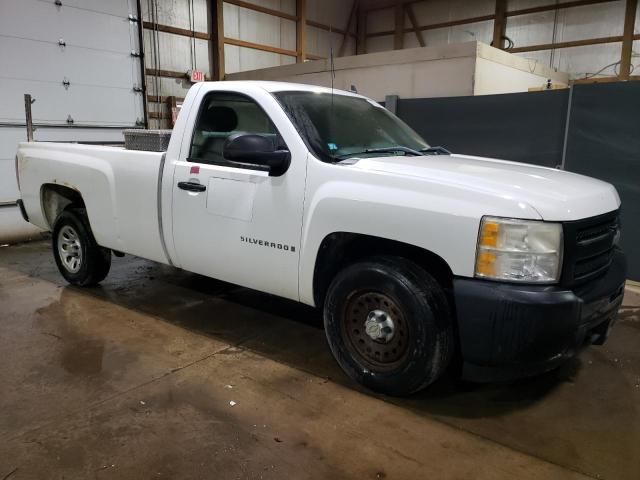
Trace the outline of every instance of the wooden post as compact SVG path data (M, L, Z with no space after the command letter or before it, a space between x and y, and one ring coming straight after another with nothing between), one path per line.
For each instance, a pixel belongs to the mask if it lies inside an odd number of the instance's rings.
M427 45L424 39L423 34L421 30L419 30L418 23L413 9L412 4L406 4L405 6L407 14L420 46L423 47Z
M403 48L404 40L404 8L401 2L397 1L394 8L395 10L395 20L394 43L394 50L398 50Z
M356 50L356 54L366 54L366 31L367 13L360 3L358 8L357 15L357 31Z
M621 53L620 69L619 78L625 80L629 79L631 71L631 65L632 51L634 36L634 27L638 0L626 0L623 37Z
M296 14L297 18L296 25L296 50L297 54L296 61L298 63L304 63L306 59L306 22L307 18L306 13L306 0L296 0Z
M168 96L166 100L166 104L169 115L168 116L170 126L173 128L177 119L177 102L175 96Z
M211 79L215 81L224 79L225 73L224 40L223 0L209 0L210 26L211 35L210 48Z
M344 54L349 36L351 25L354 18L355 18L356 12L358 8L359 0L354 0L348 19L344 34L338 53L338 57L344 56Z
M506 31L506 18L507 0L496 0L495 7L495 14L493 36L492 46L500 49L504 49L504 38Z

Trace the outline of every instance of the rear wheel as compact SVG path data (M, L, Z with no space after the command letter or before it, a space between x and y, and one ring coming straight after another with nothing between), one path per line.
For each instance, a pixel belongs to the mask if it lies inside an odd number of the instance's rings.
M75 209L73 210L65 210L57 219L52 234L52 238L54 257L59 270L62 275L69 283L79 286L87 286L97 284L107 276L111 263L111 254L110 250L97 245L88 223L84 209Z
M376 391L393 395L407 395L428 386L444 372L452 356L453 340L451 315L445 293L435 279L416 264L399 257L380 257L351 265L338 274L330 286L325 303L324 319L327 338L334 356L343 369L351 378Z

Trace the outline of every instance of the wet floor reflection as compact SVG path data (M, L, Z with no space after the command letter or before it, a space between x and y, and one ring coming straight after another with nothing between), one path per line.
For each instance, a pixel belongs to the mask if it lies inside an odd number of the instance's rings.
M483 385L464 384L450 374L426 391L405 399L378 397L385 401L478 435L490 440L594 476L600 475L606 478L634 478L640 468L637 446L640 442L640 354L639 308L624 309L608 343L603 347L590 348L558 370L538 377L505 384ZM109 322L126 321L102 310L114 306L152 316L159 321L206 336L212 340L233 344L323 378L360 390L343 375L330 354L322 327L322 316L317 310L274 297L138 259L114 259L113 272L100 287L84 290L63 286L59 301L38 311L39 328L60 336L59 363L66 372L75 375L96 375L104 369L105 358L110 358L115 347L108 343ZM45 258L36 273L30 264L16 266L35 276L64 285L54 268L48 268ZM113 370L127 369L128 361L111 363ZM97 309L95 299L104 305Z
M68 289L64 289L59 300L46 307L36 310L37 317L46 329L53 326L56 333L44 332L58 340L60 357L59 362L66 372L77 375L87 375L96 374L102 371L103 358L105 350L105 340L95 335L95 329L91 322L96 320L90 309L86 308L86 301Z

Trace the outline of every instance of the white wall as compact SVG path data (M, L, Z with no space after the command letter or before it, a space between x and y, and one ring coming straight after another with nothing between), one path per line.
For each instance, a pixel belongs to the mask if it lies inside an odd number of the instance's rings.
M343 30L347 30L347 22L354 0L307 0L307 19L338 28ZM331 33L323 29L319 29L311 26L307 26L307 52L316 55L329 58L332 46L336 57L344 36L334 32ZM348 35L345 55L350 55L355 54L355 39ZM350 31L356 33L356 22L354 18L350 26Z
M506 34L519 46L581 40L589 38L623 35L625 0L559 10L555 12L545 12L508 18ZM617 66L607 66L620 60L621 50L621 43L612 43L571 48L523 53L521 55L570 73L573 78L583 78L600 71L599 76L617 75ZM509 9L525 8L548 4L546 1L534 0L510 0ZM638 64L640 59L636 59L634 63Z
M436 24L449 21L494 14L494 0L430 0L423 2L411 4L419 25ZM439 46L454 43L459 43L477 40L487 44L491 42L493 25L492 20L478 23L423 31L423 37L427 46ZM371 33L395 30L395 15L392 8L371 11L367 16L367 33ZM385 36L368 38L366 48L368 52L389 50L393 49L394 38L391 34ZM404 35L404 48L411 48L420 46L415 33L411 32ZM407 15L405 15L405 28L412 27Z
M196 69L210 73L209 54L209 43L206 39L191 38L186 36L144 29L145 66L151 69L166 70L185 73ZM208 34L208 17L207 0L141 0L142 16L145 21L171 26ZM192 84L188 80L147 75L147 94L153 96L169 96L184 97ZM148 102L148 111L168 115L167 106L163 103ZM167 128L169 124L167 120L149 119L149 128Z
M224 3L224 33L227 37L289 50L296 52L296 22L230 4ZM233 73L296 63L296 57L231 45L225 45L225 73ZM343 30L347 28L348 17L354 0L307 0L307 19ZM333 46L335 56L340 47L343 36L337 33L307 25L307 53L328 58L330 50ZM251 3L296 16L296 0L250 0ZM349 36L345 53L346 55L355 53L355 40ZM351 31L355 32L355 20L351 26Z
M513 17L508 17L506 35L514 41L516 47L570 41L590 38L622 35L624 14L624 0ZM606 66L620 61L621 43L614 43L562 49L521 53L517 55L570 74L572 78L583 78L601 71L598 76L616 75L617 65ZM493 14L495 10L495 0L426 0L412 5L419 26ZM422 31L427 47L474 40L490 44L493 32L493 20L476 23ZM394 13L392 7L373 11L367 17L367 33L394 30ZM393 35L367 38L367 53L393 49ZM508 11L551 4L553 0L508 0ZM415 33L407 33L404 38L404 48L419 46ZM636 68L640 67L640 40L634 43L634 58L632 62ZM640 32L640 8L636 20L636 33ZM411 27L409 20L405 15L405 27Z
M295 51L296 47L296 22L227 3L224 3L224 36L230 38ZM295 57L232 45L225 45L225 72L230 73L258 68L262 68L295 63ZM296 0L252 0L251 3L293 15L296 14Z

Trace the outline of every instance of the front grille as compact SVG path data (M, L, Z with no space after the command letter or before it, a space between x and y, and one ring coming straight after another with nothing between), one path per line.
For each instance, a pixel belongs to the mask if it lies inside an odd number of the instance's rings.
M613 243L619 228L619 212L615 211L606 214L578 221L563 223L564 243L564 262L561 283L566 286L572 286L580 284L592 279L606 272L611 263L613 248Z

